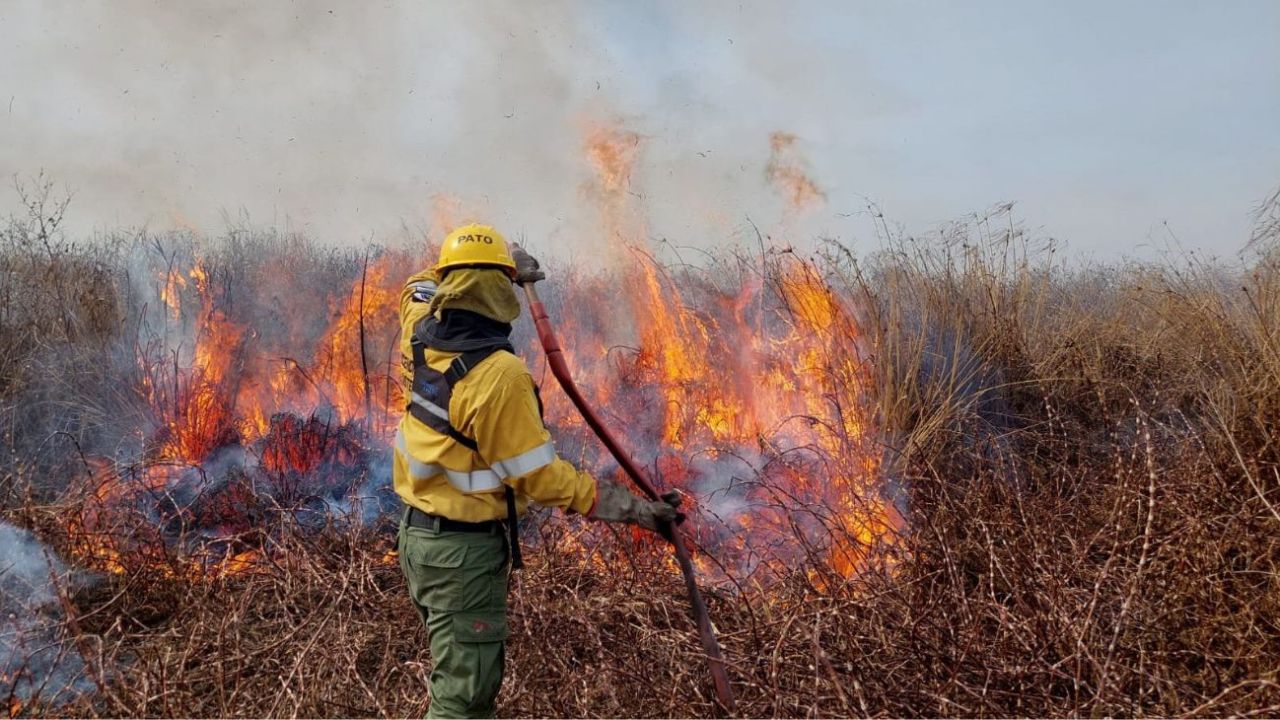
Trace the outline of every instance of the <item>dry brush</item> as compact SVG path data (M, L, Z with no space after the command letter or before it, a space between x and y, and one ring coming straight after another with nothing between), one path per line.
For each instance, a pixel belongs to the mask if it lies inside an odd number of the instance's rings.
M754 267L786 305L786 268L800 264L856 310L866 384L825 398L842 412L865 408L882 456L876 465L905 524L870 544L848 525L816 511L826 531L862 548L857 573L842 566L821 537L767 576L723 573L708 594L744 716L881 716L1276 715L1280 706L1280 236L1259 236L1242 262L1229 265L1183 257L1160 264L1081 266L1059 261L1051 246L1038 248L999 212L957 226L926 242L891 238L887 250L862 258L831 242L812 260L777 251L664 272L690 298L723 295L724 268ZM171 542L90 578L59 579L57 605L63 636L84 664L74 696L30 691L10 697L15 713L103 716L408 716L425 711L429 669L425 643L389 549L386 522L343 522L334 514L306 522L270 507L274 497L257 498L261 523L236 542L263 551L236 571L191 576ZM63 557L80 558L67 522L93 500L81 488L110 423L146 407L119 387L119 337L138 330L121 276L139 242L167 253L175 238L120 238L89 244L31 242L30 227L10 226L0 262L6 292L0 300L0 415L6 452L0 484L5 520L30 529ZM677 576L643 539L535 518L526 534L539 536L511 596L513 623L501 712L515 716L703 716L716 714ZM254 239L232 232L224 254L273 252L308 272L351 278L363 260L291 239ZM150 521L140 514L117 529L137 534Z

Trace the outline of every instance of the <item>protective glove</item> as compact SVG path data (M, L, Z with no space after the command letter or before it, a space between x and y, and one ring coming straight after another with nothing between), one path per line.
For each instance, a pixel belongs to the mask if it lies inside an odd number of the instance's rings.
M589 517L600 520L633 524L656 531L660 522L674 522L677 518L677 508L665 501L648 501L638 497L614 481L600 478L597 487L597 498L595 508Z
M517 284L531 283L544 280L546 276L540 269L540 264L537 259L530 255L518 244L512 244L512 257L516 265L516 274L514 280Z

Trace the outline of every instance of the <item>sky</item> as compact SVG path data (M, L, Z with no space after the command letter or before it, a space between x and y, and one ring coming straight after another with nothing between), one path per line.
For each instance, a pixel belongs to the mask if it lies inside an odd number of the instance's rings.
M923 234L1002 202L1015 202L1015 217L1037 236L1062 240L1072 254L1097 258L1143 257L1170 243L1228 257L1246 245L1255 208L1280 185L1280 1L1132 2L625 2L208 2L0 0L0 214L17 211L12 181L43 171L73 196L67 227L76 235L125 227L191 228L216 234L233 217L345 244L421 236L459 219L484 219L544 250L586 256L598 243L599 221L583 139L600 126L637 134L637 164L630 191L648 219L647 233L683 245L705 246L741 239L753 223L786 243L833 236L859 249L877 243L865 208L871 201L904 233ZM794 160L827 198L802 212L790 212L766 176L772 133L794 134Z

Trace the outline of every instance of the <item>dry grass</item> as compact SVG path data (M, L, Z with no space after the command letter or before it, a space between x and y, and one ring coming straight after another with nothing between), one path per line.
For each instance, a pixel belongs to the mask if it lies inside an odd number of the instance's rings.
M1070 268L1028 245L999 215L977 219L930 243L897 242L889 252L858 262L836 245L818 267L862 308L875 376L873 397L886 442L886 469L905 490L909 530L857 577L841 582L816 560L767 586L712 590L709 598L744 716L1267 716L1280 712L1280 240L1260 236L1242 268L1183 260L1165 265ZM397 566L385 560L386 532L357 527L299 528L287 524L270 530L276 550L250 572L200 583L166 577L149 564L69 592L73 634L98 690L59 708L30 704L24 712L98 716L403 716L425 711L428 669L423 633L406 599ZM501 711L512 716L707 716L716 714L677 577L650 556L609 567L557 552L549 541L531 554L512 594L513 631ZM6 517L62 548L64 518L75 500L31 489L37 463L9 424ZM11 360L3 388L25 387L33 378L15 379ZM8 423L20 412L11 393L3 398Z

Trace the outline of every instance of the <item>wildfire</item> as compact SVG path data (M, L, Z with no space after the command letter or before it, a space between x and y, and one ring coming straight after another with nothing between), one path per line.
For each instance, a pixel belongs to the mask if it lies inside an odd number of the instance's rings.
M68 526L76 553L89 565L118 574L139 561L172 576L203 578L245 572L261 558L261 550L231 542L253 528L261 512L277 512L341 496L364 480L371 450L384 447L402 401L398 385L394 382L387 350L394 346L396 302L403 258L389 254L362 265L358 277L342 292L329 294L331 321L304 349L290 345L306 333L291 328L268 339L254 317L235 314L237 298L227 296L232 284L205 261L197 261L191 268L166 270L159 290L163 307L171 316L198 305L190 346L139 348L143 396L156 422L139 463L124 467L94 458L85 507ZM169 549L169 536L193 526L215 546L176 553ZM305 321L314 315L316 307L288 305L280 309L284 317Z
M331 378L333 393L331 399L341 419L348 422L362 419L375 422L374 403L379 402L378 434L385 436L398 420L398 413L388 412L393 399L398 401L399 384L384 381L380 387L375 387L376 378L371 377L364 339L376 322L383 327L395 326L400 277L391 278L391 265L384 259L369 267L335 313L336 319L329 327L320 342L318 370L325 376Z
M631 446L665 486L682 489L706 569L779 574L816 554L839 576L855 573L873 545L890 540L903 521L882 489L878 453L863 399L867 378L856 312L840 289L814 266L788 253L769 253L703 274L668 270L654 257L644 210L632 191L643 138L613 127L593 127L586 132L584 150L595 173L583 192L594 203L614 266L608 275L553 278L548 285L568 309L557 318L568 358L587 393L613 418L627 421ZM171 319L189 321L187 341L139 351L141 392L152 417L143 452L134 465L95 460L85 510L70 528L84 558L100 569L119 572L137 561L153 562L177 577L205 578L248 572L264 561L263 519L300 510L339 507L371 478L402 410L396 316L401 283L425 259L387 252L371 259L354 258L337 284L330 273L314 284L296 268L266 268L255 286L225 260L204 258L157 273L159 308ZM821 201L822 193L804 174L793 136L777 133L767 174L793 213ZM609 466L578 416L560 393L547 391L547 417L562 447L577 447L582 460L598 471ZM592 525L562 535L586 563L604 563ZM198 537L204 545L184 554L173 549L174 537ZM127 542L119 540L120 508L128 508L134 529ZM441 195L436 213L461 214L461 205ZM541 351L529 345L521 351L532 365Z
M825 544L831 568L846 576L856 571L872 544L890 539L903 522L890 501L882 497L877 457L862 403L867 369L858 352L862 344L855 316L845 299L812 265L788 255L762 259L766 267L738 267L742 282L733 290L669 276L647 251L647 225L629 190L639 151L639 136L605 127L589 130L584 147L598 176L592 188L605 236L614 242L614 257L627 257L626 273L640 280L621 284L623 304L630 308L638 349L627 357L610 356L609 348L628 341L568 314L566 334L576 367L592 388L610 388L596 397L618 418L644 418L657 432L648 438L633 429L634 450L655 459L658 474L670 484L690 489L703 520L718 520L722 528L702 527L704 545L781 568L804 546ZM803 174L792 136L776 132L768 172L793 212L822 200L821 191ZM552 402L555 423L575 426L569 406ZM814 508L823 508L821 523L798 520Z

